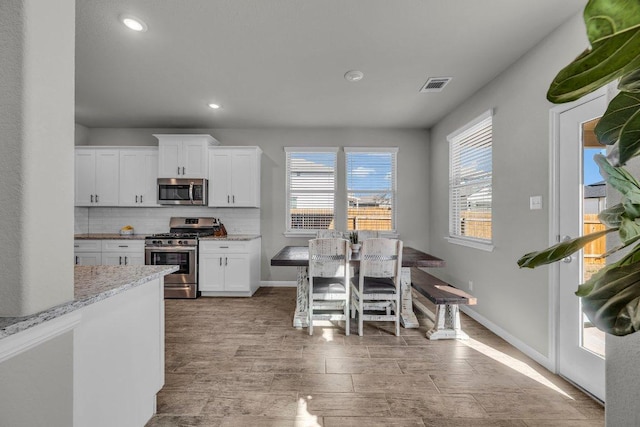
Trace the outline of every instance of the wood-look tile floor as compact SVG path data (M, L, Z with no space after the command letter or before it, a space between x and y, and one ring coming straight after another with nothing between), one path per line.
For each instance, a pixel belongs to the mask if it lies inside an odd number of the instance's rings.
M377 426L572 427L604 426L604 411L602 407L561 378L551 373L468 317L462 316L463 329L472 337L467 341L429 341L425 336L426 326L415 329L401 329L401 337L393 336L393 323L365 323L365 336L359 337L354 327L346 337L340 324L315 327L313 337L305 330L291 327L296 293L294 288L262 288L251 298L200 298L196 300L166 300L166 370L165 385L158 395L157 413L146 427L175 426L326 426Z

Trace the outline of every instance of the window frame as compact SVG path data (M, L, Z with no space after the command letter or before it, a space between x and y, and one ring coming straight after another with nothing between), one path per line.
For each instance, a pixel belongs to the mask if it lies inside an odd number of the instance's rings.
M494 209L493 198L493 139L494 135L493 128L493 119L494 113L493 109L489 109L452 133L447 136L447 140L449 145L449 174L448 235L445 239L451 243L486 251L493 251L494 247L493 236L493 213ZM491 172L488 180L491 190L490 223L491 221L491 239L486 239L474 237L464 236L457 232L457 226L453 226L456 214L454 213L456 200L454 196L454 178L461 175L454 176L454 158L453 154L456 144L460 143L462 138L466 138L471 134L484 128L483 123L490 119L491 123L491 142L490 146L491 152Z
M399 147L343 147L345 153L344 162L345 180L344 178L345 216L343 223L345 230L348 230L348 218L349 198L348 177L349 173L348 164L348 153L385 153L392 154L393 163L392 166L392 190L392 201L391 206L392 212L391 223L391 230L380 230L380 234L385 236L392 237L397 236L397 225L396 221L397 217L397 183L398 155Z
M284 235L287 237L312 237L316 235L317 229L291 229L291 200L290 177L290 164L289 166L290 153L334 153L334 169L333 174L334 178L333 193L333 210L334 224L337 224L337 209L338 169L338 155L339 147L284 147L285 155L285 172L286 176L285 181L285 231Z

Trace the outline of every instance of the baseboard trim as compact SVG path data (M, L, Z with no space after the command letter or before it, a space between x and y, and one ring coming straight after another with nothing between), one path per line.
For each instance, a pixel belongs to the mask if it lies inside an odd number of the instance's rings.
M261 287L295 287L297 286L297 282L295 281L261 281L260 284Z
M460 310L467 315L488 329L495 334L500 337L531 358L551 372L555 372L555 366L550 359L529 346L503 329L483 316L466 306L461 306Z

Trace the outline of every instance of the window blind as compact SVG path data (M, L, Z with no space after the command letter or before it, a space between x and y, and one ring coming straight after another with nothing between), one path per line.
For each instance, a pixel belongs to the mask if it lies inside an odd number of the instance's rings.
M450 237L465 238L490 243L492 239L492 112L489 111L448 137L450 146Z
M336 149L329 151L294 151L290 148L286 154L287 192L287 231L317 230L334 228L335 222L336 165Z
M347 230L374 230L391 231L395 230L396 182L396 157L397 149L393 148L386 149L382 148L371 149L361 148L345 148L347 192Z

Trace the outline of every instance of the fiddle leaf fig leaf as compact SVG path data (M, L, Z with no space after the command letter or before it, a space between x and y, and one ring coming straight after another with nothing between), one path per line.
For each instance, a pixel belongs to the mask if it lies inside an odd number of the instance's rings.
M621 224L619 228L619 236L623 243L631 243L639 238L640 234L640 224L636 221L623 216Z
M558 261L576 252L589 243L611 232L619 230L616 228L611 228L561 242L546 249L541 251L533 252L526 254L520 258L517 262L520 268L533 268Z
M598 219L605 225L612 228L617 227L621 224L622 218L622 214L625 213L625 207L620 203L601 211L598 215Z
M632 202L636 202L640 203L640 185L637 180L622 167L613 167L602 154L598 154L594 156L594 160L600 169L600 173L607 183L617 190L628 199Z
M599 38L592 44L592 48L585 51L570 64L559 72L550 86L546 98L553 103L561 103L573 101L640 67L640 28L634 28L603 38Z
M627 161L633 157L637 156L640 152L640 108L636 107L636 111L634 113L625 123L621 130L618 143L619 149L619 156L618 163L622 165L626 164Z
M625 211L625 216L631 219L633 219L640 218L640 204L633 203L629 200L625 198L624 199L623 203Z
M637 1L619 0L610 0L606 1L590 0L586 6L584 12L584 19L587 29L587 36L592 44L609 37L634 28L640 25L640 5Z
M629 121L632 116L640 110L640 94L636 93L621 92L610 102L606 111L599 121L594 130L598 140L601 144L612 145L618 141L623 126Z
M634 264L622 266L614 264L600 274L600 272L593 277L588 294L582 297L582 305L584 312L594 325L599 329L614 335L625 335L635 332L640 329L640 267L635 262ZM586 290L587 284L582 286L582 293Z
M618 89L623 92L640 92L640 70L636 70L622 77L618 85Z

